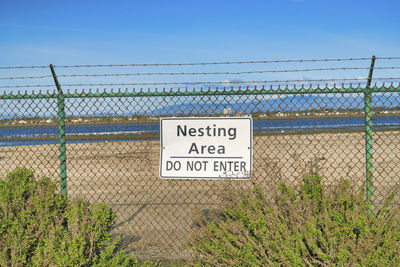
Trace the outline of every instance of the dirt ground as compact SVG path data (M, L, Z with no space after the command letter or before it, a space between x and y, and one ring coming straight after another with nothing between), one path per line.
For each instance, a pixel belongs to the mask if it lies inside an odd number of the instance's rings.
M110 142L67 144L67 161L68 195L74 198L82 198L95 202L104 202L111 205L117 216L113 231L122 237L124 247L142 258L159 258L169 260L186 258L190 252L185 245L189 240L197 212L205 213L218 207L220 196L228 185L238 190L245 190L257 185L263 188L267 194L273 190L277 182L286 182L297 186L304 173L311 171L324 175L326 184L334 184L341 179L348 178L362 188L365 184L365 142L363 133L323 133L319 134L285 135L255 136L253 140L253 171L251 181L162 180L159 176L159 141ZM400 184L400 131L373 133L374 163L374 194L376 201ZM41 145L39 146L24 146L0 147L0 174L3 178L6 171L23 165L34 170L38 176L47 176L58 180L59 166L58 145Z

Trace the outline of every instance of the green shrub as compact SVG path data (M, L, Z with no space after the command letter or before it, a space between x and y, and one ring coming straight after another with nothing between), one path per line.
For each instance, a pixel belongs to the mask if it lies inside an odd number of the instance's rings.
M45 178L35 181L33 172L24 168L20 168L8 173L4 180L0 181L0 266L50 266L138 266L139 262L118 248L119 238L111 238L110 229L115 217L110 208L103 204L90 204L81 200L70 201L57 192L56 184Z
M250 266L288 265L293 266L323 266L327 265L350 266L354 265L363 266L400 266L400 235L399 214L397 209L389 208L393 195L388 198L385 205L373 213L365 200L365 195L363 191L355 193L349 181L345 180L335 187L329 190L321 184L321 177L317 175L312 175L304 178L298 192L291 186L280 183L273 197L269 199L257 188L248 193L238 196L230 192L221 210L219 218L211 222L204 219L200 227L194 233L193 240L190 245L195 253L197 265Z

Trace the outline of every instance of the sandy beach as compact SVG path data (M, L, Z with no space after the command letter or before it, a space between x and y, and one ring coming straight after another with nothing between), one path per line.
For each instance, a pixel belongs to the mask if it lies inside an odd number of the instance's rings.
M82 198L95 202L103 202L111 205L117 216L113 231L122 237L124 247L142 258L178 259L187 257L189 251L185 245L189 239L195 213L199 211L207 212L216 208L224 188L229 185L239 190L251 188L255 185L262 187L268 194L277 182L285 182L298 185L302 175L310 170L323 175L325 184L334 184L341 179L348 178L363 188L365 180L365 142L363 133L325 133L319 134L285 135L255 136L253 140L253 171L251 181L164 180L159 178L159 141L112 142L67 144L67 161L68 195L73 198ZM378 132L373 134L374 164L374 196L378 200L400 183L400 131ZM7 171L23 165L35 171L38 176L46 176L58 180L59 166L58 145L0 147L0 173L3 178Z

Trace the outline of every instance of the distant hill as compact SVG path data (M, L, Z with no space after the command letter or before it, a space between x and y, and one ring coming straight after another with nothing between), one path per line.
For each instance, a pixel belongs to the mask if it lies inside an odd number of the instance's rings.
M230 103L225 100L219 102L207 103L185 103L177 104L155 109L151 114L157 116L171 114L222 114L225 108L231 108L232 115L240 112L244 114L262 112L291 112L311 110L336 110L363 109L363 95L357 94L348 94L337 96L339 95L282 95L278 97L265 96L264 99L259 100L260 96L256 97L250 96L248 100L235 103ZM373 96L373 108L395 108L399 106L399 99L387 94L382 94Z

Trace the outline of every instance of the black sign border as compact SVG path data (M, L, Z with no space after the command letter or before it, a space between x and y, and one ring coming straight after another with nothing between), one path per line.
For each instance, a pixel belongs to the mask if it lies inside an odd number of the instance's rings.
M162 124L164 120L225 120L229 119L236 120L249 120L250 124L250 168L252 171L253 157L253 121L251 117L168 117L160 119L160 158L159 171L159 175L161 179L192 180L244 180L248 181L251 180L251 171L249 177L194 177L186 176L182 177L172 176L161 176L161 167L163 156L163 141L162 136L163 138L162 129L163 129Z

